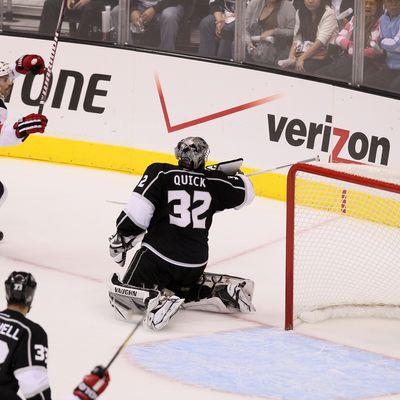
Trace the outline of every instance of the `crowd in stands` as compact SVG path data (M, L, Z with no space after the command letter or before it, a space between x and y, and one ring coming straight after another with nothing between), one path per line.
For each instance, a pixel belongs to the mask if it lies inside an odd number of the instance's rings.
M246 4L244 19L245 33L243 38L247 63L330 79L351 82L354 56L354 30L357 25L353 13L355 0L244 0ZM129 0L130 12L130 29L129 44L139 46L143 43L165 51L178 52L188 52L204 57L230 61L234 59L235 43L235 0ZM400 0L363 0L365 4L363 51L364 56L363 83L367 86L400 93ZM66 20L74 20L78 27L74 34L77 39L90 40L93 27L101 28L101 15L107 4L111 9L111 33L107 39L113 41L119 28L118 20L119 12L118 0L67 0ZM44 0L39 29L39 34L53 36L62 0ZM180 28L190 20L189 42L193 31L197 31L199 40L190 50L182 50L178 43ZM143 42L141 37L152 37L153 41Z

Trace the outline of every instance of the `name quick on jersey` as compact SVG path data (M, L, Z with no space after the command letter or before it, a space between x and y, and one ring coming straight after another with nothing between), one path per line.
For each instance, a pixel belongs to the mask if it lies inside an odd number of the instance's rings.
M205 182L205 178L200 176L197 176L180 174L174 176L174 184L178 186L187 185L191 185L193 186L206 188Z
M17 341L18 341L18 337L19 329L9 324L5 323L0 323L0 335L3 335L11 338ZM15 329L14 331L12 330Z

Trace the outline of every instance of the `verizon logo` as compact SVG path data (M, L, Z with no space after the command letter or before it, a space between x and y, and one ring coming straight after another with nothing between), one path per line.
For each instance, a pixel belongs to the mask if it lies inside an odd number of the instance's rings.
M348 130L331 126L332 120L332 115L326 115L325 123L310 122L306 122L300 119L290 119L284 116L278 118L272 114L268 114L268 129L270 142L279 142L284 138L288 144L295 147L304 146L308 149L311 149L331 154L332 162L363 163L368 162L388 166L390 151L390 143L389 138L373 136L369 137L362 132L352 132ZM347 152L351 159L347 159L343 158L343 154ZM331 139L334 135L338 138L335 140Z

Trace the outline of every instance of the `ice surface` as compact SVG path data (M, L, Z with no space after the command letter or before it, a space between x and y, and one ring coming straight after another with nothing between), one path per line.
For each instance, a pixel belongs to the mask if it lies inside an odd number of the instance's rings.
M20 269L32 272L38 282L37 294L29 317L45 327L49 336L49 374L55 400L65 398L84 375L96 364L106 364L134 326L115 318L108 304L107 288L108 280L113 272L124 272L109 258L107 237L115 231L115 219L139 178L134 176L99 170L14 159L0 158L0 180L7 186L9 197L0 210L0 228L6 235L0 246L0 278L4 280L11 271ZM172 376L150 368L139 358L132 358L131 352L145 346L169 343L183 347L193 339L193 355L198 354L202 341L213 335L227 335L225 340L227 356L221 360L226 373L232 367L232 355L237 351L234 344L243 332L278 332L285 336L282 330L284 318L284 267L285 205L280 202L257 198L251 206L238 211L229 211L216 215L210 236L210 260L208 268L209 272L221 272L253 279L256 283L254 301L257 310L255 314L222 315L191 311L180 311L164 331L154 332L141 328L136 332L129 345L111 367L111 384L100 399L111 400L164 397L185 400L255 399L249 393L235 391L234 382L229 388L190 381L183 373ZM372 319L348 319L344 320L331 320L312 325L302 324L286 337L295 335L306 340L318 338L329 347L334 343L353 354L346 346L367 351L388 360L388 365L400 359L400 321ZM243 379L247 374L248 365L239 354L234 364L236 380L243 368ZM387 386L382 388L386 399L400 399L400 389ZM260 363L267 362L268 344L254 361L260 369ZM179 370L180 360L171 353L168 358L172 368ZM307 348L300 346L293 359L302 359L301 352L307 352ZM354 361L350 358L343 358L343 369L349 368ZM208 361L199 354L198 364L207 369ZM285 375L287 365L283 362L274 364ZM5 305L3 285L0 285L0 301ZM252 394L260 398L278 398L260 394ZM398 370L389 368L387 373L396 374ZM275 377L275 384L285 386L285 381L277 382ZM376 396L371 391L365 397ZM298 399L304 398L300 389ZM249 335L248 342L256 340ZM233 347L229 352L230 339Z

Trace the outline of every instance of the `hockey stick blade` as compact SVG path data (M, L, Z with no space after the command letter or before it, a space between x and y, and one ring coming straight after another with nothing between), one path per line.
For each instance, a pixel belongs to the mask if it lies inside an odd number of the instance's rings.
M269 169L259 171L247 174L245 175L248 177L250 177L266 173L281 169L285 168L290 167L295 164L302 163L308 163L316 161L320 161L320 158L318 154L316 157L311 158L284 165Z

